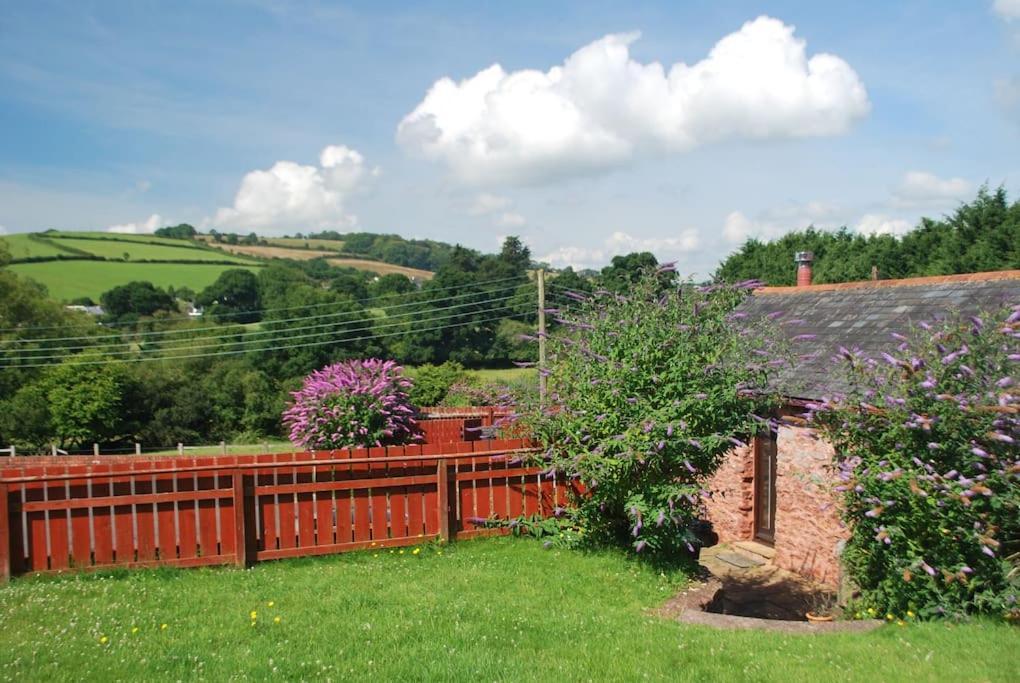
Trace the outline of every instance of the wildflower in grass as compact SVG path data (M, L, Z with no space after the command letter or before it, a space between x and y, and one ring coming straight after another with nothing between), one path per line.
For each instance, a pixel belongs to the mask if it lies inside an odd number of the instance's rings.
M168 628L168 624L164 623L162 623L160 627L162 629L160 630L165 630Z
M101 644L105 645L109 640L107 636L104 635L100 637L99 642Z
M279 616L275 616L273 620L275 624L280 624L282 620L283 619Z
M257 612L253 610L253 611L250 612L250 615L249 615L252 620L256 620L257 618Z
M267 602L267 607L268 607L272 608L275 604L275 602L274 601L271 601Z
M420 548L415 548L412 552L412 554L416 555L420 554L421 550Z
M403 555L405 553L404 549L400 549L398 553L398 554Z
M132 626L131 633L133 634L137 634L139 631L139 627L135 626L133 628Z

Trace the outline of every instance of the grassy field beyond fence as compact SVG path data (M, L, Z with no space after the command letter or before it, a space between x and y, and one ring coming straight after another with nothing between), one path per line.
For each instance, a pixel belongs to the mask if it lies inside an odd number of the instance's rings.
M251 569L167 570L17 579L0 589L0 680L221 680L281 678L291 680L621 680L928 681L1015 680L1020 633L1015 628L984 623L889 626L869 634L798 636L751 632L727 632L681 625L650 613L686 582L682 572L661 572L613 552L586 553L542 548L536 541L502 538L458 543L445 548L427 545L399 550L372 550L340 556L263 564Z

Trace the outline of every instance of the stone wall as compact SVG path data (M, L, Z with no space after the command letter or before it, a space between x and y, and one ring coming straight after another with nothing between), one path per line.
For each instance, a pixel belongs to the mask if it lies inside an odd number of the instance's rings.
M837 585L840 573L838 555L847 534L840 520L836 497L831 490L834 451L830 445L816 438L810 430L797 427L782 427L778 433L777 454L775 564L827 584ZM752 447L732 450L707 486L713 495L706 502L707 513L721 542L753 540L754 467Z

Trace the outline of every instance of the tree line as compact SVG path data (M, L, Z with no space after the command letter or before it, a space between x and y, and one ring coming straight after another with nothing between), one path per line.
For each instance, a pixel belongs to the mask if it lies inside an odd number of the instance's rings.
M770 285L795 285L794 254L799 251L814 251L813 282L830 283L870 279L873 266L881 279L889 279L988 271L1020 268L1020 201L1010 202L1004 188L992 191L982 188L974 199L941 218L922 218L918 226L901 237L890 235L863 235L844 228L833 232L809 228L790 232L773 241L748 240L721 263L715 273L716 278L733 282L758 278Z

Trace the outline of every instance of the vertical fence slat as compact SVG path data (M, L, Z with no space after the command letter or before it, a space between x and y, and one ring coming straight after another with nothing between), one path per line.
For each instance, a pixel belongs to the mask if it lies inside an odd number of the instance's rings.
M10 580L12 565L11 559L12 547L10 530L12 526L9 511L9 492L7 484L0 482L0 583L5 583Z
M93 548L95 565L108 565L113 563L114 554L113 529L113 510L112 506L91 507ZM97 497L104 497L112 495L112 482L108 477L91 481L91 495ZM106 464L101 464L92 467L89 471L99 474L104 474L112 472L112 465Z
M276 519L277 507L275 503L276 498L275 494L266 494L258 497L259 515L261 530L261 537L260 550L274 550L278 548L278 535ZM263 486L272 486L275 480L275 469L258 470L258 485ZM274 456L270 455L260 455L256 457L258 463L273 462ZM255 492L258 493L258 486Z
M331 490L316 491L315 498L315 544L319 546L333 545L336 541L336 530L339 525L335 517L334 495L335 491ZM334 468L330 465L317 465L314 469L314 481L321 483L331 483L336 481ZM327 452L319 452L315 454L315 460L328 460L332 456Z
M297 493L298 547L303 548L310 548L315 546L315 522L316 502L313 492ZM299 483L308 483L313 481L314 467L305 466L296 468L295 480ZM299 460L305 460L310 459L310 454L301 454Z
M296 528L297 520L294 493L282 493L277 495L277 506L279 522L278 534L279 538L279 548L284 549L291 549L296 547ZM282 485L294 483L294 468L277 468L277 484ZM276 462L293 462L293 454L280 453L276 457Z
M50 569L57 570L67 569L69 566L70 548L68 528L69 521L68 510L47 510L47 528L49 551ZM66 482L57 480L46 483L45 489L47 493L46 499L52 501L66 500ZM44 468L45 474L54 475L66 474L66 468L59 466L48 466Z
M150 562L156 559L156 552L157 542L156 535L154 505L150 503L138 503L134 504L136 531L136 541L139 561ZM152 470L153 464L145 462L135 462L134 467L134 494L139 495L153 494L152 475L143 474L148 470Z
M175 508L175 502L161 502L156 505L156 517L158 528L157 544L159 560L164 561L176 560L178 556L177 547L177 536ZM177 473L157 475L155 489L157 493L169 493L174 491L174 478L178 477Z
M91 542L89 508L80 507L70 510L72 566L79 569L86 568L91 565ZM74 500L87 499L88 495L87 480L84 475L88 471L84 465L74 465L67 468L68 474L82 475L82 478L73 479L68 482L69 497Z
M114 550L114 563L121 564L135 561L134 524L134 506L129 503L113 506ZM112 479L112 496L123 496L125 501L130 500L132 478L130 473L132 465L128 463L115 463L111 466L113 472L123 474Z
M407 495L408 519L408 536L417 536L422 533L432 538L440 533L440 505L438 489L436 485L422 485L408 488ZM436 455L442 453L442 447L437 444L426 444L409 449L408 455ZM436 467L434 463L427 465L419 463L410 471L416 474L423 475L436 472Z
M216 501L211 499L197 501L198 517L198 538L200 557L212 557L220 554L218 544ZM197 478L196 489L202 491L214 490L217 486L213 472L201 472ZM216 458L202 458L194 460L196 465L201 466L216 465Z
M179 556L181 560L189 560L197 557L198 547L198 533L196 521L196 508L195 501L180 500L176 503L177 507L178 540ZM176 479L178 492L189 492L195 490L195 475L190 472L182 472ZM175 461L184 463L191 459L176 458Z

